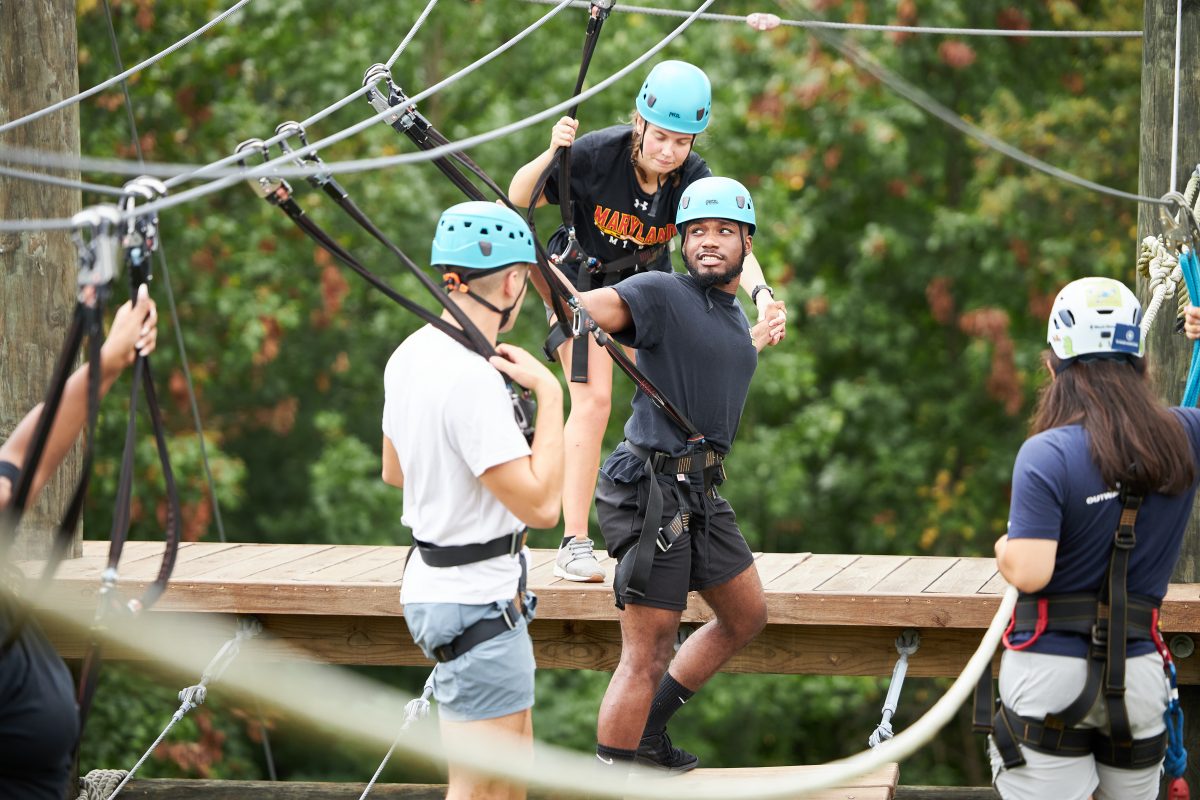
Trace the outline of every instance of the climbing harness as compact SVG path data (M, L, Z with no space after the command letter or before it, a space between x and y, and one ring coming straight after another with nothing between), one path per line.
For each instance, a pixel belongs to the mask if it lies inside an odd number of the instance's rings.
M1063 709L1038 720L1020 716L1002 702L995 703L990 669L983 675L977 687L974 726L977 732L990 733L1007 770L1025 765L1020 747L1069 758L1092 754L1098 762L1121 769L1140 769L1158 764L1167 748L1167 732L1138 740L1133 737L1125 701L1126 644L1131 639L1162 640L1157 634L1158 602L1127 593L1128 565L1136 542L1135 525L1143 497L1123 490L1120 495L1122 511L1114 537L1105 581L1098 594L1021 595L1003 639L1008 649L1025 650L1045 631L1090 635L1085 685L1077 697ZM1077 726L1101 696L1108 714L1110 735ZM1014 645L1010 638L1014 633L1031 634L1029 640Z
M5 563L32 492L33 486L66 385L86 336L88 369L86 434L82 468L75 490L59 524L39 582L39 593L45 590L65 555L80 521L90 480L100 396L104 306L117 270L117 232L119 216L115 208L107 205L91 207L75 215L73 222L77 227L75 237L78 252L77 299L70 328L59 356L23 466L17 476L9 505L0 512L0 563ZM12 625L0 648L0 653L6 652L18 638L27 620L28 611L23 608L14 612Z
M920 635L916 629L907 629L894 640L898 658L893 670L892 677L882 710L881 721L868 739L868 744L872 749L895 736L891 723L898 706L898 701L906 675L909 657L917 652L920 646Z
M181 511L149 358L139 353L135 358L131 383L130 406L106 567L102 573L90 642L81 667L77 698L82 735L95 693L102 661L101 633L106 615L117 610L136 615L153 606L166 590L174 567L181 538ZM140 596L120 602L118 596L119 564L130 527L139 390L144 393L163 477L166 496L165 543L163 557L156 577ZM131 295L136 303L139 287L152 281L152 256L158 245L158 219L156 213L140 214L135 210L139 200L151 202L166 195L167 188L157 179L142 177L127 183L120 208L125 221L121 242L130 281Z

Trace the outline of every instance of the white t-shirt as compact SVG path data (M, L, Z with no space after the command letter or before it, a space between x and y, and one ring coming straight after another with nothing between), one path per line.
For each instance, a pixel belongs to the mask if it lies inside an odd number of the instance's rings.
M531 451L515 421L510 398L501 375L487 361L429 325L407 338L391 356L384 373L385 399L382 428L398 454L404 477L402 524L412 529L415 538L441 546L482 543L521 529L523 525L478 479L488 468L530 455ZM460 567L431 568L415 552L408 562L402 585L401 603L440 602L483 604L514 597L521 571L517 557L505 555Z

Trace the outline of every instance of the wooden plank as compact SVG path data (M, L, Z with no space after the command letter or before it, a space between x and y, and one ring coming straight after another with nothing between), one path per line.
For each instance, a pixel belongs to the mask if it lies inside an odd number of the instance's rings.
M958 560L956 564L924 591L928 593L971 594L979 592L997 572L994 558L964 558Z
M939 578L957 562L953 559L930 557L911 557L902 565L869 589L872 594L883 593L908 594L918 594Z
M813 554L806 552L800 553L764 553L756 554L755 564L758 570L760 578L765 590L769 590L772 583L778 578L795 568L809 558Z
M1007 581L1003 577L998 570L979 591L978 594L1000 595L1004 592L1008 585Z
M874 585L878 583L900 567L910 559L905 556L879 556L865 555L860 557L833 576L815 587L816 592L852 592L860 594L867 594Z
M373 548L358 546L349 546L353 552L347 552L346 548L329 545L310 551L299 558L262 570L254 575L254 579L260 581L280 582L296 580L300 577L322 572L326 568L336 565L358 553Z
M189 578L206 578L216 581L225 582L243 580L265 570L303 559L312 552L312 546L270 545L251 545L221 554L222 559L214 559L196 573L189 570Z
M809 591L857 560L858 556L850 555L838 555L816 554L806 559L793 568L772 581L770 589L774 592L798 592Z

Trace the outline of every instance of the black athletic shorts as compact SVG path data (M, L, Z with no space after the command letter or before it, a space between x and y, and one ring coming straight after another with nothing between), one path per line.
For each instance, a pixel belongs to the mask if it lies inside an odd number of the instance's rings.
M598 479L595 498L600 527L609 555L619 560L613 582L618 604L629 603L681 611L686 608L688 591L701 591L727 582L754 564L754 558L738 526L733 508L712 488L707 498L697 488L686 491L691 513L689 530L678 537L667 551L656 550L645 597L639 597L625 592L636 551L633 547L640 537L649 489L649 479L644 476L635 483L617 483L601 472ZM673 476L656 476L662 489L663 515L659 525L666 526L674 517L679 507Z

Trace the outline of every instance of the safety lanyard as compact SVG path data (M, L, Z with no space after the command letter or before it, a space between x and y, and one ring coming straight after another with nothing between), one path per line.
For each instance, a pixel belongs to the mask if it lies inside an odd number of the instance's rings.
M414 314L464 347L487 359L497 354L493 346L461 308L363 213L340 184L328 174L318 174L309 180L324 191L349 215L389 249L439 302L461 327L456 327L397 291L368 269L354 256L307 216L293 197L290 184L282 179L267 177L256 178L249 181L253 189L269 203L282 209L291 220L315 242L394 302ZM517 424L525 438L531 442L534 434L535 408L531 394L504 376ZM258 151L265 159L268 155L261 140L253 139L238 145L238 152ZM306 144L303 128L294 122L285 122L277 128L278 132L297 136ZM304 158L307 163L321 165L320 157L314 153ZM284 152L292 152L286 138L280 142Z
M705 438L695 425L645 376L619 345L590 318L576 297L562 285L560 276L550 265L551 259L534 233L533 239L537 256L536 266L549 287L551 306L560 327L569 339L591 334L599 346L605 349L616 365L631 378L641 391L693 442L702 442ZM413 106L384 119L398 131L409 136L422 149L429 150L447 141ZM380 111L405 103L407 99L393 81L387 67L376 64L367 71L364 82L368 87L367 100ZM507 207L517 211L505 192L474 162L462 153L454 153L455 159L487 185ZM443 156L445 169L455 171L461 179L451 179L472 200L487 200L480 190ZM420 137L413 137L408 131L420 129ZM386 93L380 89L381 82L387 88Z
M135 615L153 606L166 590L177 559L182 523L179 497L170 458L149 356L137 353L133 366L130 395L130 405L106 566L101 576L101 584L89 645L82 664L77 695L81 732L86 724L98 682L103 657L101 635L106 615L116 610ZM163 556L155 578L140 595L121 602L118 591L119 565L131 525L132 493L137 435L137 413L140 393L144 395L163 478L166 503ZM168 188L156 179L142 176L126 184L121 202L122 215L126 221L121 243L128 272L132 300L136 303L139 287L153 280L152 257L158 246L158 219L156 213L138 214L136 208L138 200L149 202L165 197Z
M86 336L88 365L86 435L81 474L66 510L57 527L39 584L43 591L68 549L80 519L90 480L102 376L100 361L104 308L116 271L116 230L120 220L115 207L98 206L83 210L73 218L78 256L77 299L69 328L9 505L2 513L3 538L0 542L0 563L6 562L31 495L34 482L69 378ZM27 619L27 609L21 609L14 613L12 625L0 647L0 653L6 652L19 635Z

